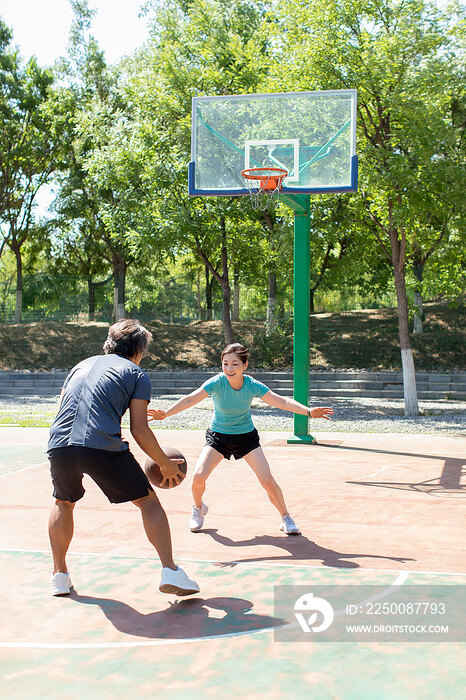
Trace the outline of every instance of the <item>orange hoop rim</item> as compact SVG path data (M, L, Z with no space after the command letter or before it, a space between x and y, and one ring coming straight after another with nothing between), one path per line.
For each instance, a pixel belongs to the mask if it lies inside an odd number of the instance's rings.
M260 191L273 191L277 189L281 189L283 181L288 174L288 171L282 168L268 167L256 167L242 170L241 175L247 180L257 181L260 182Z

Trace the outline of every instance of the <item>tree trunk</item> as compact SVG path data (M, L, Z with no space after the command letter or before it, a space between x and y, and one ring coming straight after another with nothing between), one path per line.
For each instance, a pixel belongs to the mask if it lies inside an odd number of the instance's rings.
M239 321L239 308L240 292L239 277L239 273L235 268L234 273L233 299L233 321Z
M107 279L97 282L93 282L91 277L88 277L88 321L95 321L95 313L96 291L97 288L106 284L111 280L112 274Z
M399 334L401 353L403 377L405 412L405 416L412 416L419 415L415 370L409 335L409 321L404 270L395 268L395 281L397 297L397 304L399 324Z
M233 343L233 331L231 323L230 311L231 295L229 280L227 242L225 216L221 216L222 242L222 249L221 253L222 265L222 271L221 284L223 296L222 311L222 315L225 341L227 345Z
M310 308L310 313L313 313L315 310L315 300L314 302L315 293L322 282L326 271L332 267L331 262L331 252L333 251L334 245L333 243L328 243L326 253L322 262L317 280L312 288L311 287L309 292ZM341 248L340 259L344 256L347 247L346 238L343 238L341 242Z
M397 305L399 333L403 377L405 416L412 416L419 415L415 370L409 335L409 320L406 289L405 272L405 261L407 241L405 231L393 224L393 204L389 195L387 203L388 217L389 224L387 228L383 227L375 215L369 211L372 221L376 223L375 232L385 254L391 261L394 273L397 298ZM379 228L388 233L391 251L388 250L378 233Z
M202 320L202 315L201 290L200 275L198 270L196 277L196 299L197 303L198 311L197 310L199 320Z
M213 315L212 294L212 288L214 277L210 278L209 269L206 263L205 268L205 278L206 282L205 287L206 307L205 316L206 320L212 320Z
M415 249L415 257L413 261L413 272L418 283L414 293L414 305L415 309L413 321L413 334L423 334L423 308L422 287L423 271L425 262L422 258L420 249Z
M397 300L397 307L399 326L399 334L402 364L405 411L405 416L412 416L419 415L415 370L409 335L409 321L405 275L406 235L404 231L391 224L392 216L392 203L389 198L388 203L389 224L388 231L391 249L391 260L394 272Z
M269 247L271 255L271 261L268 273L268 293L267 300L266 323L266 335L269 336L277 325L277 316L276 312L277 300L277 279L275 265L273 261L275 251L274 228L276 220L269 212L264 212L262 216L265 226L269 233L268 238Z
M269 270L268 277L268 296L267 301L266 324L266 335L269 336L273 331L277 324L276 311L277 289L277 283L276 272L273 270Z
M122 256L117 253L113 253L114 284L113 323L125 318L125 286L127 263Z
M416 288L414 294L414 305L415 309L413 321L413 334L423 334L423 301L422 294L420 290Z
M21 323L22 319L22 309L23 287L23 281L22 260L20 248L19 246L12 244L11 247L16 259L16 289L15 312L15 323Z
M222 317L224 329L224 336L226 345L233 343L233 332L230 315L231 291L228 282L222 282L222 291L223 295L222 302Z
M96 286L92 280L88 277L88 321L95 321L95 292Z
M208 272L215 278L220 285L222 290L222 316L225 340L227 344L233 343L233 333L230 314L231 292L229 280L228 261L227 238L225 216L221 216L220 220L221 234L221 257L222 275L213 266L209 260L209 253L204 251L198 236L194 234L195 246L195 252L203 260L206 267L206 294L209 286L208 281Z

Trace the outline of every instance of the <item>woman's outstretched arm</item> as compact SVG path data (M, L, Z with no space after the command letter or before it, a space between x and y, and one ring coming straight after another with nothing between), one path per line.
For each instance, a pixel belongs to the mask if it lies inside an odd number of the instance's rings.
M201 387L186 396L181 398L177 401L166 411L159 409L148 409L147 412L148 420L162 420L189 408L195 405L208 396L208 393Z
M330 407L316 407L312 408L304 405L291 398L279 395L274 392L269 390L265 395L261 397L264 402L273 407L299 414L303 415L307 415L313 418L324 418L329 420L334 413L334 410Z

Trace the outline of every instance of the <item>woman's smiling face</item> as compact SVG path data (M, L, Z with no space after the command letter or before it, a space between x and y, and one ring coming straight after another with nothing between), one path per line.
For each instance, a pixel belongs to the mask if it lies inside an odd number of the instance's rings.
M222 363L222 368L229 381L234 379L236 377L241 377L246 368L248 363L243 363L239 356L235 353L228 353L223 356Z

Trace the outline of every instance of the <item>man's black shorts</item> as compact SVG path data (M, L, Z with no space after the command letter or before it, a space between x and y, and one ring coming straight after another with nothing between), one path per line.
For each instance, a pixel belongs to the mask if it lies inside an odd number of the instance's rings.
M259 435L256 429L248 433L236 434L225 434L208 429L206 432L206 444L212 447L220 453L227 459L230 459L233 454L236 460L240 459L256 448L260 447Z
M129 450L119 451L118 452L78 446L68 446L49 450L50 471L54 488L53 495L56 499L72 502L76 502L83 497L85 490L82 485L83 473L88 474L97 484L112 503L121 503L135 500L148 495L153 489L139 464Z

